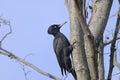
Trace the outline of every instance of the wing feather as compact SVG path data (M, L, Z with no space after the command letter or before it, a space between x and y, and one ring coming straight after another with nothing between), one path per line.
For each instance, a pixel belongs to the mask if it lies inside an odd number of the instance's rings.
M55 53L58 61L59 65L60 66L62 75L63 75L63 71L64 71L66 75L66 70L65 66L64 59L63 60L64 55L68 55L63 53L66 53L64 52L64 48L69 46L70 44L66 37L63 35L59 36L61 37L56 37L54 40L54 45L53 43Z

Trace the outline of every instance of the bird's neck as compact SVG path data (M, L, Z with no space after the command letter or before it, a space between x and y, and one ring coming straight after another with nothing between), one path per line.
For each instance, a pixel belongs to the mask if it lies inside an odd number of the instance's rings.
M54 34L54 37L58 37L63 33L60 32L58 32Z

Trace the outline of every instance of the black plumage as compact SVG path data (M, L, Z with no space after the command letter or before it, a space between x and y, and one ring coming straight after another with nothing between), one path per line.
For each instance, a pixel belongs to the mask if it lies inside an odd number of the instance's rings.
M51 25L48 29L48 34L50 34L54 36L53 47L54 47L54 51L56 55L59 65L60 66L62 75L64 75L64 72L66 76L66 71L71 73L74 77L76 80L76 75L74 69L72 67L71 60L70 56L72 52L72 46L71 48L70 44L68 40L63 33L60 32L60 29L66 22L62 24L57 24Z

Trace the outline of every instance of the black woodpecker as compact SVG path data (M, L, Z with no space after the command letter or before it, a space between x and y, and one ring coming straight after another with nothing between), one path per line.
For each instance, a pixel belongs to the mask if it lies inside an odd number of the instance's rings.
M64 24L55 24L51 25L48 29L48 34L55 36L54 37L53 45L55 54L56 54L57 59L61 70L61 74L64 75L65 74L66 76L66 71L72 74L75 79L76 80L76 75L75 71L72 67L71 60L70 56L72 52L72 47L71 49L70 43L63 33L60 32L60 28L67 22L62 23Z

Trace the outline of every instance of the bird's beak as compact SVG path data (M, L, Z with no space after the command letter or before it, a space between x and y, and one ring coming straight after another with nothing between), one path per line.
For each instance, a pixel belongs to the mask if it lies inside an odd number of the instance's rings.
M64 23L60 24L59 25L60 29L64 24L68 23L65 21Z

